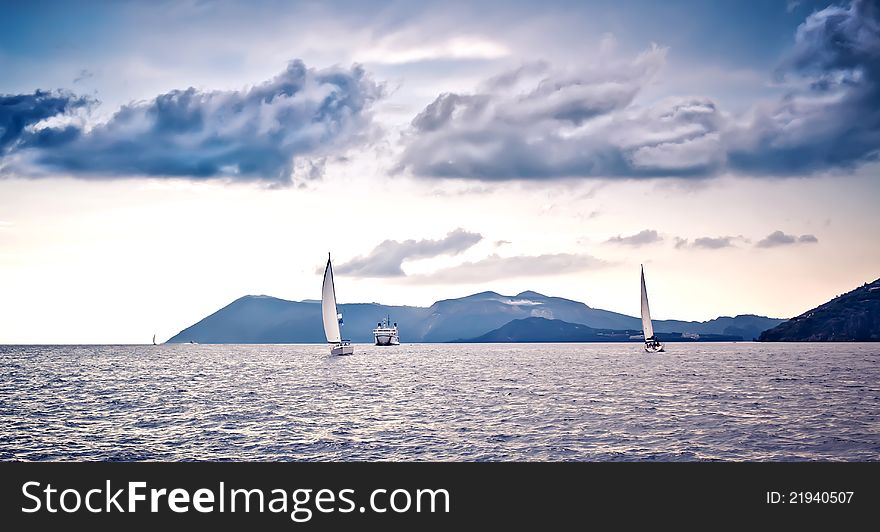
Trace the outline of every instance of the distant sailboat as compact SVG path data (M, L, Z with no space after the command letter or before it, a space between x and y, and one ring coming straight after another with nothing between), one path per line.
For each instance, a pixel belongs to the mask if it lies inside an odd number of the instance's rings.
M152 343L153 345L157 345L156 339L156 335L154 334L152 339Z
M641 273L641 313L645 346L644 347L645 351L650 353L663 352L664 348L663 344L656 339L654 333L651 319L649 306L644 274L644 269L642 264Z
M335 292L331 261L328 253L328 261L325 270L322 288L322 308L323 324L326 338L328 343L332 345L331 350L331 355L349 355L353 354L353 348L348 340L343 340L341 336L340 325L342 322L342 314L337 311Z

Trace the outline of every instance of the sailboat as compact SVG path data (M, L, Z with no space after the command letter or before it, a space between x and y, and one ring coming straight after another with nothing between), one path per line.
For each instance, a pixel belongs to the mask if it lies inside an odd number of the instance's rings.
M348 340L343 340L341 336L340 325L342 322L342 314L337 311L334 282L331 261L328 253L328 261L325 270L322 288L322 311L323 323L326 339L331 346L331 355L349 355L353 354L353 348Z
M156 339L156 335L154 334L152 339L152 343L153 345L157 345Z
M650 353L663 352L664 348L663 344L655 338L651 319L644 275L644 269L642 264L641 269L641 313L644 339L645 343L644 347L645 351Z

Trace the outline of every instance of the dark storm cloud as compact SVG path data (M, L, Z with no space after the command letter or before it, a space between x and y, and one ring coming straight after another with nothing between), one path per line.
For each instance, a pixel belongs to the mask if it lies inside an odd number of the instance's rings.
M469 232L460 228L447 234L444 238L437 240L408 240L402 241L387 240L381 243L366 256L357 257L336 267L337 273L360 277L400 277L406 275L402 269L402 263L407 260L430 258L441 255L456 255L470 248L483 239L482 234Z
M664 240L659 235L656 230L649 230L647 229L633 235L627 236L617 236L609 238L606 242L608 243L621 244L635 247L658 242Z
M198 179L219 178L266 181L278 184L290 184L295 156L320 157L353 141L369 129L371 104L382 95L382 86L373 82L360 67L317 69L308 68L300 61L292 61L282 73L270 80L241 91L203 91L192 88L171 91L146 102L134 102L121 108L106 122L86 131L76 126L48 127L28 133L14 132L14 160L6 165L6 171L25 176L52 171L88 177L168 176ZM72 100L68 98L36 114L37 119L60 113ZM20 124L22 115L13 110L7 121Z
M65 114L88 105L93 102L87 98L60 91L54 92L38 90L31 94L9 95L0 95L0 156L20 140L23 135L28 135L27 129L43 120Z
M770 234L766 237L756 243L756 247L767 248L777 247L802 243L818 243L818 238L811 234L807 234L799 236L786 234L778 230Z
M809 85L806 90L792 93L774 106L756 107L746 128L731 133L728 157L732 167L745 172L783 174L807 173L832 168L848 168L867 160L876 160L880 149L880 3L856 0L846 7L833 5L810 15L797 31L794 46L777 73L782 80Z
M675 98L642 107L633 102L664 62L665 50L655 47L628 63L567 72L543 63L531 64L492 78L473 94L443 93L412 120L397 167L425 177L458 177L482 180L545 179L572 177L705 177L724 172L764 175L808 174L831 169L845 169L876 158L880 149L880 7L874 2L856 0L847 6L832 6L811 14L797 30L793 46L778 68L778 78L793 88L776 102L758 104L739 117L721 112L711 98Z

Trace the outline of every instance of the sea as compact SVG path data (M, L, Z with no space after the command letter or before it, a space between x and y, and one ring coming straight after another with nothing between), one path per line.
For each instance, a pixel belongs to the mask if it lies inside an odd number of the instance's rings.
M669 343L665 353L647 355L637 343L599 344L424 344L383 347L356 344L354 356L332 357L326 345L158 345L0 346L0 460L38 461L716 461L877 461L880 457L880 344L838 343Z

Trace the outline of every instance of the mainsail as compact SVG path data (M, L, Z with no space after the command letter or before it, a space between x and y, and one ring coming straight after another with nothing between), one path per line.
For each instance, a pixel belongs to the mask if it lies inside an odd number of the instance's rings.
M331 262L328 255L328 261L325 270L322 289L322 308L323 324L326 338L328 343L335 344L341 342L341 336L339 324L341 316L337 311L335 292Z
M644 270L642 265L641 274L641 315L643 327L644 338L646 341L654 337L654 333L650 313L648 300L645 283Z

